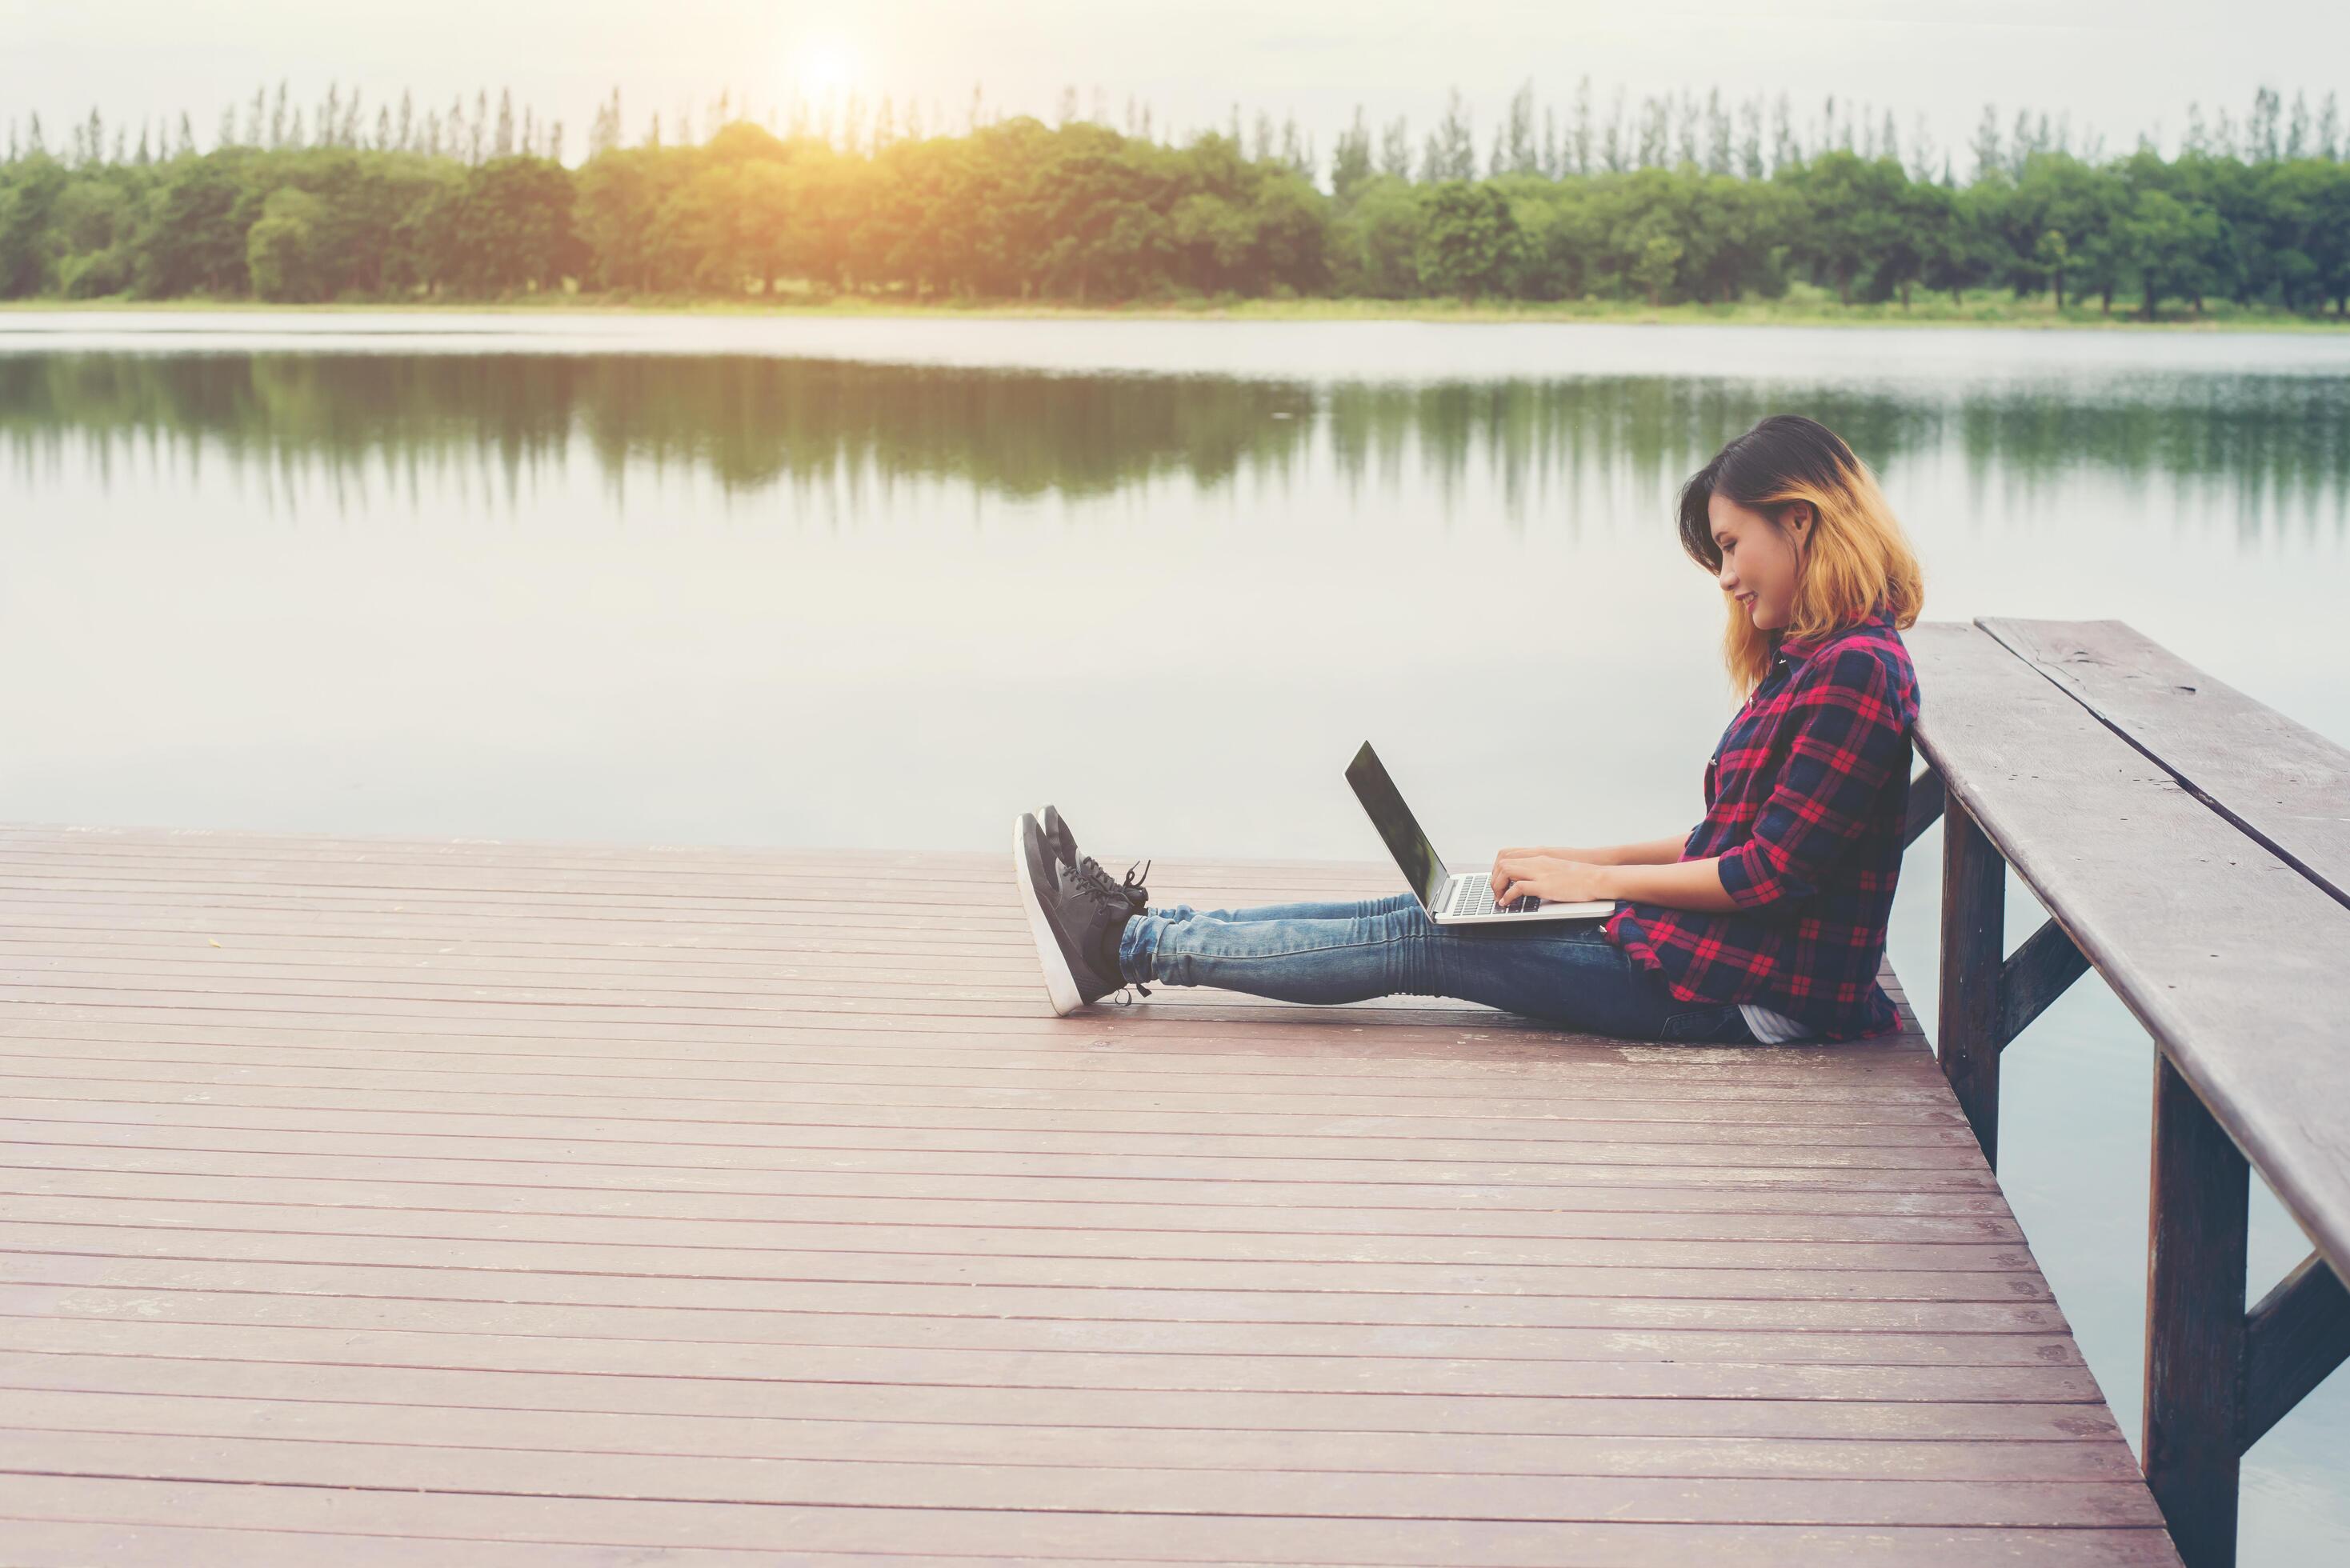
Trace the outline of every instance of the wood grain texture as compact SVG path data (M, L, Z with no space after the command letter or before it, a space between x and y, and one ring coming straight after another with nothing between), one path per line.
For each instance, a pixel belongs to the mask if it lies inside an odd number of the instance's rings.
M1953 802L1974 815L2001 853L2156 1041L2339 1273L2350 1271L2350 1057L2342 1051L2342 1018L2350 1017L2350 909L2182 787L2174 776L2094 718L2064 690L1977 627L1922 622L1905 634L1926 695L1916 729L1918 747L1944 776Z
M1440 998L1315 1009L1169 987L1139 1004L1053 1018L999 857L0 827L0 1556L41 1563L883 1563L992 1558L1073 1563L1660 1563L1704 1553L1742 1563L2175 1563L2158 1512L1889 970L1903 1033L1841 1046L1684 1047L1576 1035ZM1153 899L1211 908L1390 892L1392 873L1361 864L1159 862ZM891 916L876 889L945 887L965 908Z
M1985 618L1979 624L2213 808L2350 908L2350 751L2189 664L2120 620L2063 621Z

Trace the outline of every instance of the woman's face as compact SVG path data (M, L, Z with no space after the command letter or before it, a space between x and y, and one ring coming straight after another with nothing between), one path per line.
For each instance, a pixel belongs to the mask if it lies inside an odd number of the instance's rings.
M1797 501L1785 508L1783 528L1767 516L1716 493L1709 501L1709 520L1722 557L1717 578L1721 588L1745 607L1756 628L1766 631L1785 626L1791 617L1802 551L1813 519L1810 504Z

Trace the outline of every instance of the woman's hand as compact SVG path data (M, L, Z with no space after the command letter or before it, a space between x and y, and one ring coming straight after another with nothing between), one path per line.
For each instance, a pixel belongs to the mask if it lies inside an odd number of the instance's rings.
M1609 879L1612 867L1538 849L1504 849L1498 855L1490 877L1496 905L1506 905L1529 895L1546 901L1577 902L1615 898Z

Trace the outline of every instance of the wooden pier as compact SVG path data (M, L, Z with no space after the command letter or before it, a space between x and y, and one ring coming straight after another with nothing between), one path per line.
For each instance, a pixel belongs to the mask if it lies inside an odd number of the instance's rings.
M726 1563L1018 1561L1415 1564L2176 1563L2163 1521L1906 1000L1899 1036L1830 1046L1663 1046L1564 1033L1451 1002L1302 1008L1169 987L1136 1006L1050 1015L1003 856L758 852L14 826L0 837L0 1557L13 1564ZM1392 891L1382 866L1159 862L1153 896L1206 906Z

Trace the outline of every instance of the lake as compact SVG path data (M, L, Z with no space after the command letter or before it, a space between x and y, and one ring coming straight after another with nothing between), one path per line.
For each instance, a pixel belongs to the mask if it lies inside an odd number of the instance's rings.
M0 816L5 820L638 842L998 849L1014 812L1053 800L1106 861L1191 854L1372 858L1381 851L1340 775L1357 743L1373 738L1441 847L1471 865L1507 842L1602 843L1680 835L1702 815L1702 765L1735 703L1718 662L1721 595L1677 547L1671 493L1721 442L1768 411L1804 411L1836 428L1879 472L1925 563L1928 617L2116 618L2340 742L2350 738L2350 335L518 315L0 313ZM2126 1432L2138 1428L2150 1044L2092 974L2003 1058L2002 1182ZM2350 1546L2350 1376L2335 1376L2247 1456L2241 1560L2296 1563ZM1939 829L1910 855L1893 920L1891 955L1913 998L1934 997ZM2252 1293L2304 1256L2306 1241L2255 1183ZM2011 943L2041 918L2012 883Z

